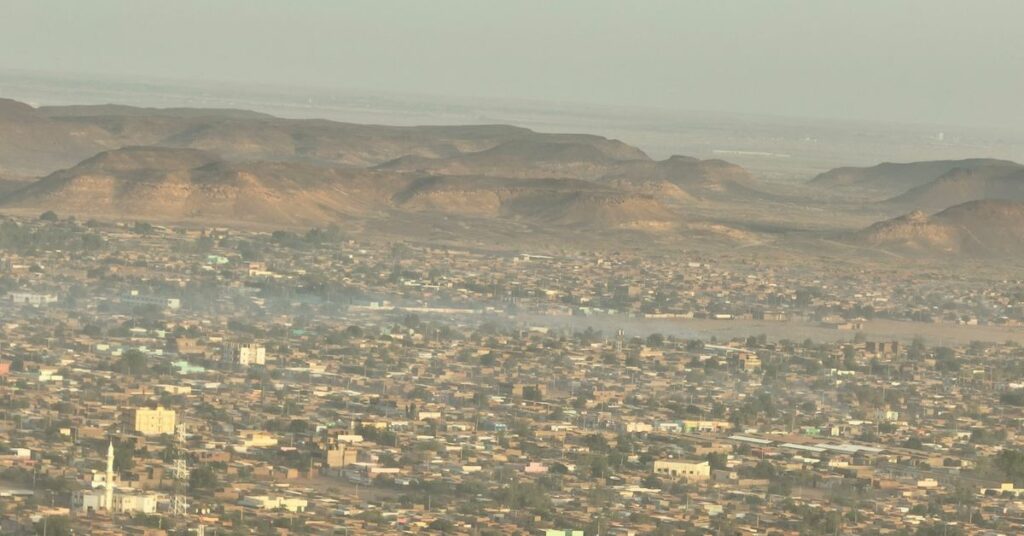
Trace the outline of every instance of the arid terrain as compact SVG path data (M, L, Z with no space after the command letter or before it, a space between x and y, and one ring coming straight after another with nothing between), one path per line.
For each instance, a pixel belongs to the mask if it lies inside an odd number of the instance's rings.
M1024 533L1024 105L1023 2L799 2L445 2L200 2L8 0L0 10L0 536L381 536L1005 536Z
M798 254L833 255L843 258L1015 258L1024 253L1019 231L1020 209L1013 201L1024 201L1024 167L1014 162L984 158L836 168L801 184L765 180L756 173L728 161L677 155L658 161L628 142L582 133L549 134L507 125L405 127L355 124L313 119L286 119L244 110L184 108L160 109L112 105L40 107L0 100L0 179L0 208L22 216L49 211L78 218L294 229L338 225L351 232L443 243L521 245L548 249L577 244L609 249L642 248L780 249ZM1011 203L971 203L994 199Z

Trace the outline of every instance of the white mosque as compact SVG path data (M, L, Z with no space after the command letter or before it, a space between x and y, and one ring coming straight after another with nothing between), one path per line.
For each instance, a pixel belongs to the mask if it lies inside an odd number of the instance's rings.
M116 484L116 479L114 469L115 451L112 441L108 445L107 462L105 478L93 480L92 488L75 491L72 495L72 510L84 513L156 513L159 501L163 498L159 494L128 488L119 488Z

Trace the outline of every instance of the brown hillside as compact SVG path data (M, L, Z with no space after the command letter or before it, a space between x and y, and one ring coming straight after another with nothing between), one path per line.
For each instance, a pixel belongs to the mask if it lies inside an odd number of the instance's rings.
M1022 168L1019 164L1009 161L983 158L979 159L928 161L905 163L883 163L869 167L843 167L834 169L818 175L810 181L811 185L823 188L839 188L860 191L885 197L890 197L902 194L913 188L927 184L956 169L997 173L1014 168Z
M1024 202L986 200L969 202L951 207L932 216L918 211L873 225L857 233L852 237L854 241L900 253L933 255L1006 256L1014 257L1024 255Z
M1024 201L1024 166L1000 166L974 169L955 168L937 179L926 184L916 187L901 195L888 200L887 204L930 211L936 210L970 201L987 199Z

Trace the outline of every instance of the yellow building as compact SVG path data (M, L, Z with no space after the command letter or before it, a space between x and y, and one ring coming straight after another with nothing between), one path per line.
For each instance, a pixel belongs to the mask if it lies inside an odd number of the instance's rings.
M658 460L654 462L654 473L658 475L665 476L690 482L707 481L710 477L710 464L706 461L662 460Z
M176 421L176 415L174 410L159 407L154 409L144 408L138 408L131 411L129 417L129 422L136 433L147 435L174 434Z

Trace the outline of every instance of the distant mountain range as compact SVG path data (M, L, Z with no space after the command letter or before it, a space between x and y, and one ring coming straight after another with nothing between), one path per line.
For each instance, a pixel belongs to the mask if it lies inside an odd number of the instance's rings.
M901 163L886 163L864 168L837 168L821 174L810 181L811 187L855 191L877 197L876 207L889 212L902 211L903 215L877 223L850 235L850 241L901 253L951 256L1024 256L1024 166L1011 161L991 159L960 160Z
M485 150L510 141L527 138L573 139L571 134L563 137L539 134L526 129L504 125L401 127L350 124L323 120L284 119L249 111L210 109L153 109L111 105L32 108L22 103L0 99L0 144L13 158L0 163L0 175L41 176L72 165L101 151L130 146L155 146L206 150L228 160L298 161L368 167L406 156L438 158ZM578 137L597 142L604 139L582 135ZM16 137L32 134L22 143Z
M905 163L883 163L869 167L839 167L820 174L809 181L812 185L828 188L853 188L881 193L890 197L900 195L912 188L925 185L954 170L965 170L969 171L1020 167L1016 163L1004 160L988 159L967 159L961 160L929 161Z
M821 174L810 181L811 186L823 188L851 190L874 195L886 205L899 209L917 209L930 212L974 200L989 199L1001 199L1024 200L1024 166L1011 161L991 159L969 159L950 161L933 161L906 163L885 163L870 167L859 168L853 167L837 168Z
M215 109L155 109L110 105L36 108L0 98L0 209L128 220L258 225L268 227L307 227L350 222L391 229L443 228L449 237L487 227L498 236L515 236L527 228L538 230L641 231L681 239L703 234L713 244L781 244L791 230L801 240L827 228L840 230L851 243L894 251L965 255L1022 255L1020 202L1024 202L1024 166L1006 160L980 159L881 164L862 168L838 168L818 175L801 191L773 192L744 168L725 161L676 156L660 161L621 141L585 134L551 134L505 125L400 127L279 118L256 112ZM845 205L839 210L819 198L824 191ZM906 214L856 231L881 215ZM801 211L798 225L786 223L793 210ZM836 225L836 215L851 223Z
M350 124L319 120L291 120L237 110L145 109L111 105L34 108L11 101L0 101L0 145L6 152L0 162L0 177L22 179L33 174L46 175L0 197L0 207L43 210L93 217L142 218L176 221L246 222L270 225L321 225L353 218L383 217L396 212L436 213L441 216L506 219L533 224L601 228L669 229L683 217L673 206L720 194L742 192L755 195L754 180L745 169L722 161L675 157L660 162L650 159L643 151L619 141L586 134L546 134L509 126L397 127Z
M305 226L323 225L354 218L386 215L388 211L424 211L453 216L520 219L537 223L604 227L642 225L646 222L669 222L674 215L650 195L632 193L577 179L545 179L523 180L490 177L430 176L296 162L228 162L206 151L158 147L129 147L99 154L67 170L58 171L1 199L3 206L32 208L86 216L115 216L119 218L226 221Z

